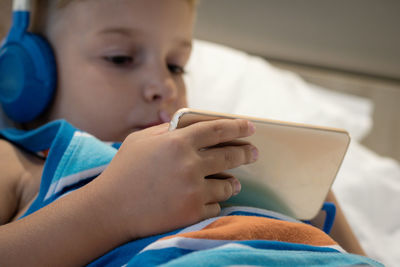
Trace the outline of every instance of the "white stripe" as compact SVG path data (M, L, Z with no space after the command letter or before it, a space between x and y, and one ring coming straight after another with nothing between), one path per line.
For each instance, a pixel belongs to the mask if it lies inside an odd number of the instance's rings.
M94 136L86 132L75 131L74 134L74 136L84 137L88 137L95 138Z
M347 255L347 253L341 246L337 245L331 245L327 246L320 246L318 247L323 247L330 248L334 249L342 253L346 253Z
M204 220L198 223L191 226L185 228L178 232L177 234L181 234L191 232L198 231L204 228L215 221L216 220L225 216L227 216L235 212L247 212L275 218L291 222L297 222L301 223L301 222L297 220L279 213L267 210L257 208L241 206L232 206L234 207L230 207L222 209L220 216Z
M103 141L103 143L109 146L113 146L111 145L115 144L115 142L107 141Z
M12 10L15 11L30 11L30 0L14 0Z
M192 250L202 250L209 249L217 247L243 247L252 248L254 247L242 244L234 243L241 240L222 240L202 239L182 237L175 237L168 239L157 241L149 245L139 252L140 253L150 250L158 250L168 248L176 248ZM336 245L331 245L327 246L316 246L314 247L331 248L343 253L346 253L340 246Z
M220 216L207 219L202 221L198 223L187 227L176 233L179 234L183 234L191 232L198 231L203 229L212 223L219 219L229 215L235 212L247 212L261 215L266 216L268 216L287 221L292 222L297 222L301 223L301 222L297 220L287 216L271 211L257 208L240 206L235 206L231 207L225 208L221 210Z
M251 248L249 249L253 248L254 250L254 247L242 244L234 243L227 243L229 244L225 244L219 247L220 248Z
M257 208L241 206L233 206L231 207L225 208L221 210L220 216L204 220L198 223L191 226L185 228L178 232L177 234L192 232L200 230L204 228L215 221L216 220L225 216L227 216L235 212L247 212L275 218L291 222L296 222L300 223L302 222L295 219L279 213L272 211Z
M200 239L180 237L175 237L169 239L157 241L149 245L140 252L141 253L148 250L154 250L174 247L175 248L194 250L203 250L218 247L222 245L232 243L232 240L220 240Z
M220 217L215 217L208 219L202 221L198 223L187 227L178 232L177 234L182 234L197 231L201 230L218 219L222 217L223 216L218 216Z
M94 176L102 172L109 165L107 164L101 166L86 170L78 173L63 177L55 183L51 184L47 193L44 200L46 200L52 196L53 195L59 192L64 188L86 178Z

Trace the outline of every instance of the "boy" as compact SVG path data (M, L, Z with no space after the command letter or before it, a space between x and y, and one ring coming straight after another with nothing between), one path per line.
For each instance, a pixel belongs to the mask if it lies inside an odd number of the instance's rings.
M0 183L0 262L6 265L82 265L90 262L107 252L130 241L174 230L220 214L219 203L240 192L240 182L233 177L222 178L219 174L228 169L257 160L257 149L251 145L231 147L215 147L220 143L251 135L255 130L251 123L241 120L224 120L200 123L172 132L167 132L167 123L175 110L186 105L183 79L184 67L190 55L195 1L183 0L88 0L79 1L38 1L33 28L44 35L53 47L57 64L58 83L53 102L39 118L22 126L30 129L62 117L78 128L104 141L124 141L117 153L86 134L78 131L66 122L49 123L35 132L3 132L3 136L10 141L0 140L1 176ZM43 180L53 170L55 178L59 172L68 173L67 166L80 167L80 161L100 161L104 158L113 158L109 166L107 161L87 171L97 171L88 176L84 186L78 185L67 192L69 183L57 192L58 180L54 184L54 195L42 196L42 188L48 183ZM27 152L40 152L21 141L37 138L39 132L41 142L31 141L34 145L47 142L41 149L51 148L46 160ZM79 146L80 142L87 142L100 150L88 151L74 150L68 155L70 147ZM57 153L65 140L69 142L61 154ZM98 152L105 156L93 159L82 157L89 154L94 158ZM52 163L57 156L59 166L54 171ZM60 180L71 175L60 175ZM330 244L328 237L321 238ZM40 209L35 206L41 201ZM313 233L317 230L306 228Z

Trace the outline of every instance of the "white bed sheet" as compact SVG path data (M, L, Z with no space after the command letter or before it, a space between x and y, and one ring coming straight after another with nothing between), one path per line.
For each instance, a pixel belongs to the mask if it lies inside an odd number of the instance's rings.
M368 132L372 125L371 117L373 106L369 100L362 98L335 92L307 83L293 73L275 68L262 58L251 56L243 52L212 43L196 40L192 56L188 64L185 80L187 85L189 106L196 108L277 119L337 127L348 130L353 140L335 182L333 189L356 235L369 256L382 262L387 266L400 266L400 209L396 206L400 205L400 164L394 160L379 156L358 143Z

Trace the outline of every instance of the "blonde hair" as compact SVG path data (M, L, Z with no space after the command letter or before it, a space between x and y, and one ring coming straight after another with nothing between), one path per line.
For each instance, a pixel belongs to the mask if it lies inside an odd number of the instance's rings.
M0 40L5 36L10 26L11 18L11 12L12 0L0 0ZM43 21L39 21L37 14L42 12L43 7L48 7L49 3L55 0L37 0L33 2L33 16L32 16L30 29L34 32L39 33L42 26ZM60 8L65 6L72 2L78 0L57 0L56 4ZM196 7L199 1L200 0L186 0L192 7Z
M83 1L81 0L35 0L37 1L33 1L32 13L32 17L30 27L30 31L35 33L42 34L42 30L43 30L46 23L43 19L47 17L45 14L48 12L49 7L54 3L53 7L58 8L62 8L75 1ZM200 0L185 0L189 5L195 9L199 1Z

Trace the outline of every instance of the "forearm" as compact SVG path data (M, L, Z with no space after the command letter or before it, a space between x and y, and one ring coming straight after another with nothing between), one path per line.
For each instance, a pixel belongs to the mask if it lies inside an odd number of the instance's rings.
M92 194L90 189L84 187L76 191L27 217L20 220L0 227L0 261L2 266L52 266L75 265L83 265L100 256L109 250L123 242L121 237L115 229L109 229L108 221L102 216L104 207L96 203L96 196Z
M341 208L332 191L330 191L326 199L326 201L334 203L336 207L336 215L335 219L330 235L340 246L344 248L347 252L362 255L366 255L360 244L357 239L352 230ZM325 216L321 213L311 222L317 226L322 226Z

